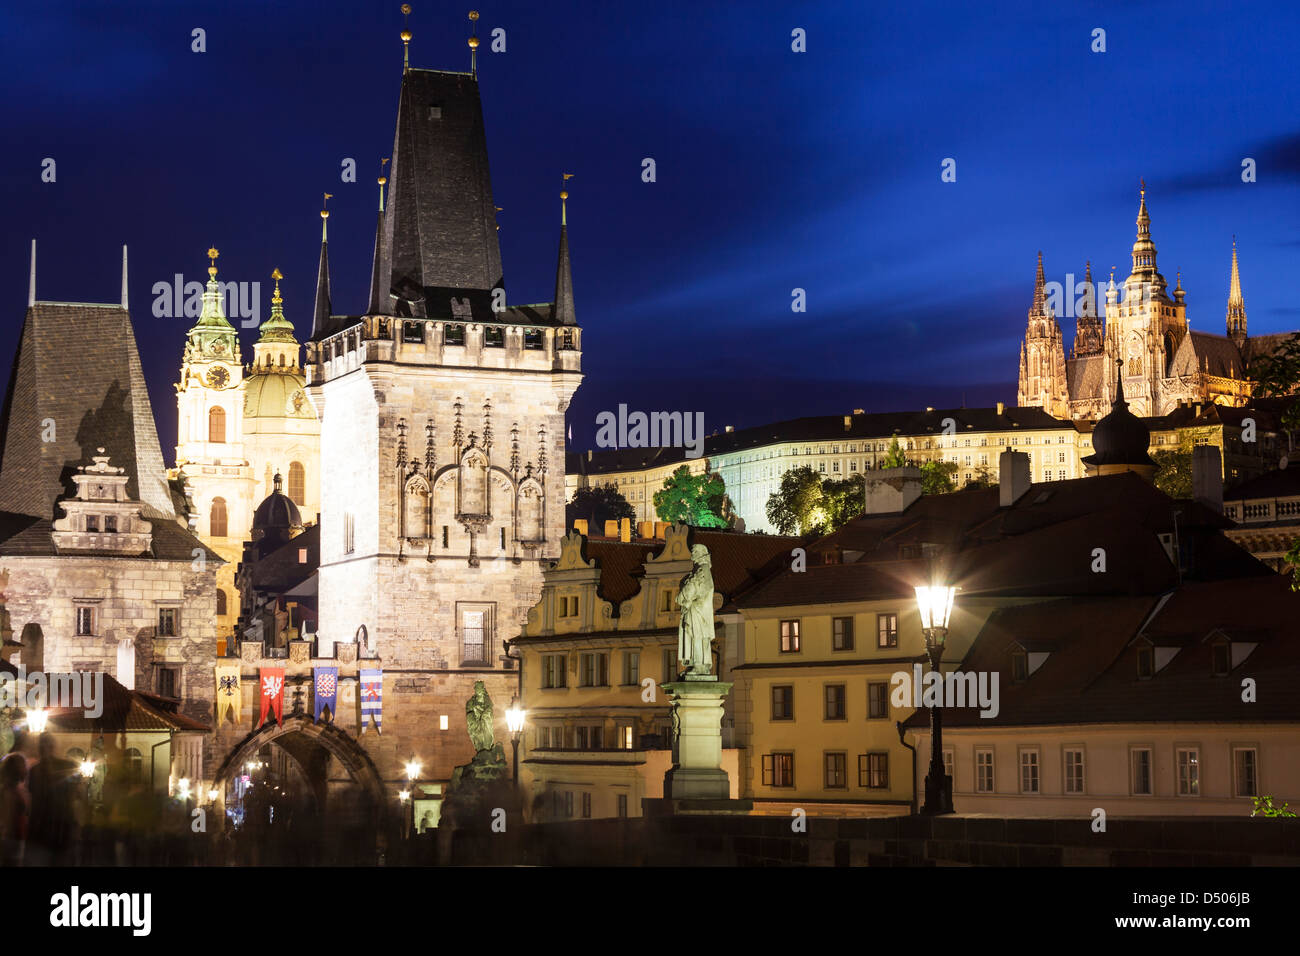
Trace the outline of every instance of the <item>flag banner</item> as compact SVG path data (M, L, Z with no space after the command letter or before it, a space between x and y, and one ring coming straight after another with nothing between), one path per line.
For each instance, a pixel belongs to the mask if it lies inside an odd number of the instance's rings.
M360 684L361 732L365 733L367 717L373 722L377 732L382 732L382 670L361 670L359 674Z
M319 722L324 708L328 707L330 715L332 721L336 712L337 686L337 679L338 671L337 667L315 667L314 672L314 722Z
M284 668L260 668L261 696L260 714L258 724L260 726L265 723L269 707L275 717L278 724L283 725L283 714Z
M238 724L240 717L242 701L239 664L219 664L215 666L216 688L216 719L218 724L222 723L227 712L230 712L232 722Z

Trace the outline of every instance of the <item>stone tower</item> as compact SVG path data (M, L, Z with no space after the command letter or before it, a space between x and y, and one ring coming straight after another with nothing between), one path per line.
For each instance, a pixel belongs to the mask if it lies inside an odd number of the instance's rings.
M1033 304L1028 312L1026 332L1021 351L1017 405L1043 407L1049 414L1061 418L1069 417L1064 345L1060 327L1046 293L1041 250L1038 254L1037 270Z
M1243 348L1247 335L1247 321L1240 279L1236 246L1234 236L1233 243L1229 295L1227 304L1226 323L1227 335L1239 349Z
M481 679L494 700L498 741L506 740L503 716L519 680L501 642L518 634L541 590L543 565L558 555L564 532L564 414L581 379L581 331L576 324L565 225L561 227L555 303L517 306L506 304L478 81L470 74L407 68L403 75L389 177L382 178L369 305L364 315L336 316L330 306L327 241L322 238L314 332L307 346L308 388L321 420L321 551L318 654L327 658L338 643L364 639L358 655L384 671L382 741L373 732L362 737L384 780L401 778L401 762L413 756L422 762L424 779L443 780L474 755L466 731L465 702Z

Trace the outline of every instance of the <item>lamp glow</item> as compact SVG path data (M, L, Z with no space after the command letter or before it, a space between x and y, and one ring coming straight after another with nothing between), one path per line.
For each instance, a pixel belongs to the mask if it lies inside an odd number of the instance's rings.
M219 795L218 789L214 787L208 790L208 797L210 802L215 802Z
M405 764L405 770L408 780L414 781L419 776L421 768L421 763L413 758Z
M34 708L26 711L26 722L29 731L36 734L40 734L46 731L49 716L48 711L42 708Z
M940 586L915 586L917 604L923 630L939 629L947 630L956 592L956 587Z
M410 790L402 789L398 795L400 800L404 803L410 798Z
M188 799L190 796L190 782L189 778L181 778L178 782L178 791L181 799Z
M518 705L517 698L506 712L506 718L508 730L513 734L519 733L523 730L525 719L525 711Z
M82 776L88 779L95 773L96 762L92 760L85 760L80 763L79 769Z

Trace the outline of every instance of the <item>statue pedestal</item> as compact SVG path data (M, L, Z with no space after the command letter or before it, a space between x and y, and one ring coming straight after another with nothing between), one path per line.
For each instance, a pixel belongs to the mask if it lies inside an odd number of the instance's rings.
M672 750L673 766L664 776L664 800L728 800L730 796L729 777L721 765L722 751L721 722L725 697L733 687L733 683L697 678L662 684L672 705L675 731Z

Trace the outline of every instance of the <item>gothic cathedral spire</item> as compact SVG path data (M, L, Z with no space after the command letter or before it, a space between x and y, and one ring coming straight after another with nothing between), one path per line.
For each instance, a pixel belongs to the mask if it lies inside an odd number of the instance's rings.
M1234 235L1232 254L1230 284L1226 318L1227 334L1240 350L1247 337L1247 320L1240 280L1237 252Z
M1069 418L1065 357L1061 330L1047 295L1041 250L1038 257L1033 303L1028 312L1026 332L1021 352L1017 404L1021 406L1036 406L1044 408L1049 414L1059 418Z

